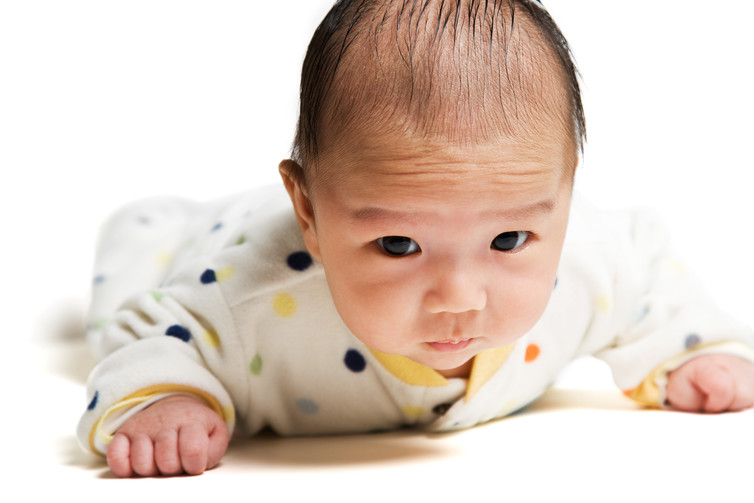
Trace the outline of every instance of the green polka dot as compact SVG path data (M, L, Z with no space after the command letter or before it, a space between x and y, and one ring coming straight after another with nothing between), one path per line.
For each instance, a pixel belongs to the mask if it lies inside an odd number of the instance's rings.
M241 235L236 242L236 245L241 245L245 243L246 239L244 235Z
M253 375L259 376L261 373L263 365L263 361L260 354L256 354L252 360L250 364L250 370Z
M165 294L161 292L157 291L152 291L150 292L153 298L158 302L162 301L162 300L165 296Z

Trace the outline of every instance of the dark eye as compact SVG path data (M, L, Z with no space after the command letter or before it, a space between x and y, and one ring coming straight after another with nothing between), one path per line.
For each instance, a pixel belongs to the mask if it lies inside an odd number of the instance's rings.
M529 240L530 233L525 231L514 231L510 232L505 232L498 235L492 242L491 247L496 250L507 252L516 250L525 244Z
M376 240L377 244L389 255L398 257L405 256L418 252L420 249L417 243L410 238L399 236L386 236L388 237L383 237Z

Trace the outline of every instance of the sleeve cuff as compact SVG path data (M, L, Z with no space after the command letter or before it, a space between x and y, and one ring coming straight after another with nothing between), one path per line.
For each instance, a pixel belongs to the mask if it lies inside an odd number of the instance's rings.
M118 429L124 422L137 413L163 398L178 395L185 395L194 397L202 402L218 414L225 421L229 431L233 431L235 420L235 412L232 406L223 407L215 397L199 389L183 385L157 385L142 389L126 397L106 410L94 424L89 433L89 448L93 452L104 456L107 451L107 447Z
M623 390L625 395L641 405L658 408L666 407L666 386L669 373L675 370L696 357L709 354L726 354L743 358L754 363L754 349L740 342L723 342L699 346L693 348L665 362L653 370L646 379L633 389Z

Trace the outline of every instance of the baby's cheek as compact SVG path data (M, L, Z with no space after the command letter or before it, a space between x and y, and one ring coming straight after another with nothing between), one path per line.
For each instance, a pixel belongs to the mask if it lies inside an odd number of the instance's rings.
M375 284L362 287L352 284L350 288L338 289L337 287L332 289L333 297L336 307L342 319L352 333L360 340L367 345L379 349L378 345L388 336L397 332L395 328L406 323L406 314L405 309L408 304L408 300L392 289L388 289Z
M520 337L530 330L539 320L544 312L549 301L551 290L544 290L539 282L520 281L513 288L501 294L501 303L504 314L504 324L516 337Z

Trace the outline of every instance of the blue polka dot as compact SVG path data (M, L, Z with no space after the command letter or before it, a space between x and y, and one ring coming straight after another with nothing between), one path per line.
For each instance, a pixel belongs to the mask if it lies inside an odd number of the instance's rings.
M175 337L187 343L191 338L191 333L185 328L179 325L173 325L166 330L166 335L170 336Z
M99 393L96 391L91 401L87 407L87 410L92 411L90 410L94 410L98 402Z
M344 360L346 367L353 372L358 373L364 371L366 367L366 361L362 354L358 351L352 349L347 351Z
M151 224L151 220L149 217L145 216L138 216L136 219L138 223L142 224L143 225L149 225Z
M559 279L560 278L556 277L553 287L553 290L557 288L559 280Z
M216 276L215 271L211 269L206 269L202 274L200 278L201 283L204 284L211 284L216 282L217 280Z
M105 280L106 278L104 274L101 274L94 277L93 282L94 285L102 284Z
M219 222L215 224L211 230L211 232L215 232L222 228L223 227L223 223L221 222Z
M684 345L686 349L691 349L698 345L702 342L700 337L696 334L691 334L687 336L685 340Z
M287 258L287 263L290 268L297 271L304 271L310 267L313 263L312 257L306 252L301 251L290 254Z
M316 402L305 398L301 398L296 401L296 405L299 410L303 413L307 415L316 415L319 411L319 407Z

